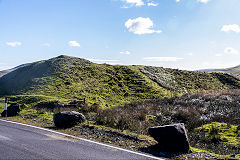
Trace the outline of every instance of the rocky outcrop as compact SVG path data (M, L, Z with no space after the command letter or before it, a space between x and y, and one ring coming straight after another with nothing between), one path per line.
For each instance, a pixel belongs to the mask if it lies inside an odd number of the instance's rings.
M2 117L6 117L6 113L7 115L7 117L15 116L20 114L20 105L18 103L14 103L12 104L7 108L7 112L4 110L1 114Z
M55 101L42 102L38 103L35 107L39 109L43 108L48 109L64 108L75 108L80 107L80 108L88 104L85 101L85 100L80 101L76 100L72 101L68 104L64 104L59 101L55 100Z
M63 104L58 101L50 101L48 102L42 102L38 103L35 107L39 109L43 108L52 109L59 108L63 108L64 106L64 104Z
M85 99L81 101L77 100L71 101L69 104L65 104L64 107L69 108L73 107L72 108L80 107L81 108L85 105L87 105L86 101L85 100Z
M187 136L184 124L180 123L182 124L177 124L161 126L153 127L149 128L148 132L157 142L158 140L158 149L163 152L182 153L188 153L190 148L189 147L188 137Z
M53 118L55 126L61 128L67 128L72 127L77 124L84 122L86 120L85 116L81 113L74 111L62 111L64 112L60 112L56 114L54 114Z

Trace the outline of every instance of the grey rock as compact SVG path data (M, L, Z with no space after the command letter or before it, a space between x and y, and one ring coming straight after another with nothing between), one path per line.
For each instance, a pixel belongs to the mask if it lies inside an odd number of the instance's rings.
M60 112L56 114L54 114L53 119L55 126L61 128L67 128L72 127L77 124L84 122L86 120L85 116L81 113L74 111L62 111L64 112Z
M230 101L228 102L233 102L233 98L229 95L221 95L219 98L223 100Z
M15 116L20 114L20 105L18 103L14 103L12 104L7 108L7 112L4 110L1 114L2 117L5 117L7 113L7 117Z
M85 100L85 99L81 101L76 100L72 101L68 104L65 104L64 107L69 108L73 107L72 108L80 107L80 108L84 106L85 105L87 105L86 101Z
M175 124L162 126L150 127L148 131L151 136L157 141L158 141L158 149L163 152L182 153L188 153L190 149L189 144L188 138L186 132L184 124L180 123L181 124Z
M58 101L50 101L48 102L42 102L38 103L35 107L39 109L43 108L52 109L59 108L63 108L64 106L64 104L62 104Z

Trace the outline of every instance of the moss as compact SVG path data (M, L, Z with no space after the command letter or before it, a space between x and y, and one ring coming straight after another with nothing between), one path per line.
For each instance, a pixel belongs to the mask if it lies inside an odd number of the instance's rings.
M196 131L199 131L204 132L205 136L212 138L212 136L217 136L220 141L221 139L221 141L229 144L233 146L240 146L240 136L239 138L240 130L236 128L238 128L238 126L232 125L226 123L212 122L214 123L204 125L198 128L196 128ZM216 132L213 132L214 131Z
M204 154L206 159L206 157L212 157L209 159L240 159L240 154L236 155L232 156L234 155L226 155L216 154L210 151L205 150L197 148L192 147L190 148L193 153L197 153L201 155L202 154ZM181 157L185 157L184 155Z
M156 118L156 116L154 115L147 115L146 114L145 119L148 123L149 120L155 120Z

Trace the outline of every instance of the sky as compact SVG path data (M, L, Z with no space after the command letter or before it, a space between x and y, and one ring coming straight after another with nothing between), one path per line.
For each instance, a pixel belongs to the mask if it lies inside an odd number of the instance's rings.
M146 65L191 70L211 68L225 68L240 65L240 0L0 0L0 70L11 68L21 64L47 59L61 55L66 55L84 58L96 63L103 63L127 65Z

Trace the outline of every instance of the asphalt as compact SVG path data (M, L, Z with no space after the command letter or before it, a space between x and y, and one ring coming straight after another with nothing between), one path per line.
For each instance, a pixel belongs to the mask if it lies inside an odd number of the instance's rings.
M46 129L38 127L31 126L13 122L0 119L0 159L99 159L97 160L106 159L158 159L155 157L141 153L128 150L105 144L71 136Z

